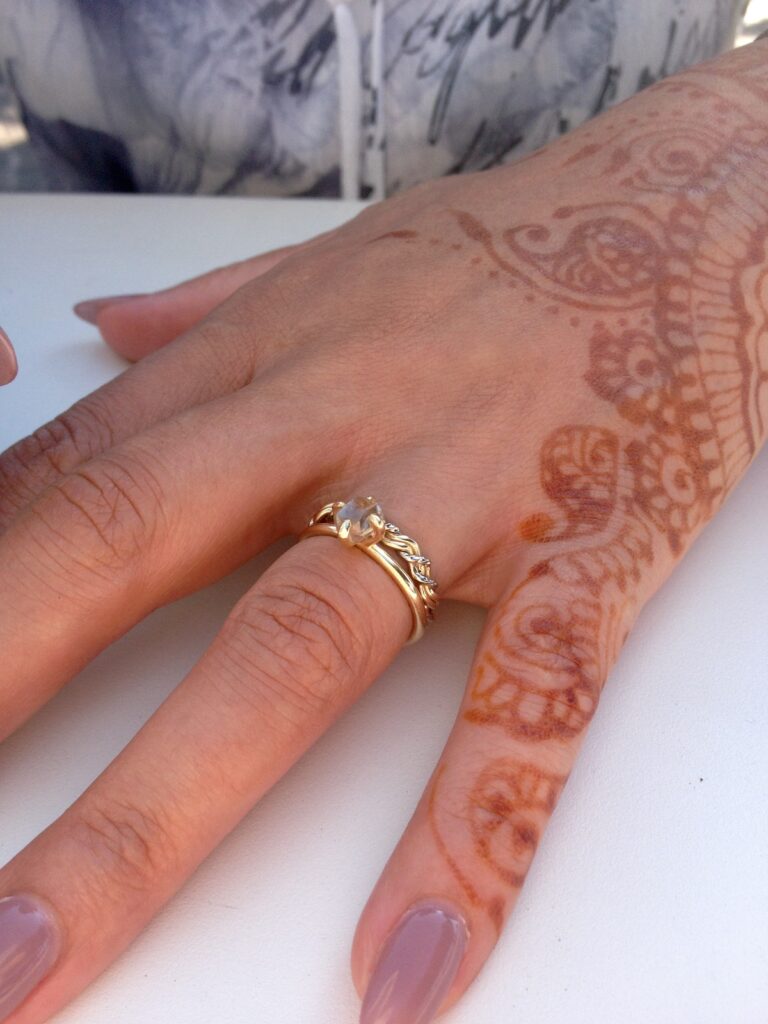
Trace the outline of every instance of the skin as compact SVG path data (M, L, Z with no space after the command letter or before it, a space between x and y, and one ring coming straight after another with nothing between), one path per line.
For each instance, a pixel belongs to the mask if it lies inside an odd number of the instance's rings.
M14 380L17 372L17 361L15 351L10 339L5 331L0 326L0 386L10 383Z
M658 84L524 161L491 172L430 183L374 207L322 239L226 269L160 294L107 302L93 314L105 339L137 365L0 457L0 640L4 653L0 692L4 735L16 728L98 652L156 607L215 580L283 534L297 533L317 507L337 497L372 493L431 558L442 595L490 609L454 729L422 799L362 915L351 958L355 983L364 992L383 940L408 906L431 896L459 906L470 925L469 947L445 1007L460 997L493 950L578 751L607 676L639 612L738 482L764 440L768 413L768 58L760 42ZM225 834L394 657L409 633L410 613L398 590L371 560L329 538L312 538L286 551L239 602L211 648L121 755L66 813L0 871L0 896L26 890L48 900L60 922L63 946L57 967L13 1016L10 1024L39 1024L75 995L125 947Z

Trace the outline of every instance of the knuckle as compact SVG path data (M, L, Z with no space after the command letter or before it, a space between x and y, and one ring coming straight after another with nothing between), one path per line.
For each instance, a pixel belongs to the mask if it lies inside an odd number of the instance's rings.
M229 688L234 683L237 694L262 708L266 699L290 718L303 717L308 713L323 713L337 707L350 682L358 676L368 639L360 631L351 596L341 584L337 585L319 573L304 566L301 575L290 573L257 588L245 596L233 610L224 627L221 638L231 666L235 669L226 683Z
M255 368L252 355L253 321L239 313L239 303L227 303L195 326L194 331L195 346L208 356L205 360L205 372L209 385L213 382L220 391L235 391L245 386L252 380Z
M169 824L164 815L148 807L140 807L137 803L113 797L100 797L87 799L70 826L70 836L77 848L86 854L90 868L89 877L95 878L99 889L147 892L176 870L178 857Z
M557 593L527 594L528 599L517 608L501 632L502 647L551 678L566 677L574 678L591 688L599 689L606 675L606 653L605 648L606 610L598 599L565 588Z
M41 450L49 455L53 464L61 472L66 472L68 461L74 458L89 458L98 452L112 447L115 441L115 434L110 418L100 400L94 395L80 401L42 428Z
M42 542L45 549L52 549L59 555L64 554L67 559L95 571L120 569L142 555L153 539L163 508L162 492L158 481L141 462L130 459L110 457L74 470L51 485L30 509L35 523L43 531Z
M12 446L0 458L0 486L25 500L51 480L66 473L80 462L113 445L114 433L109 419L98 400L93 396L81 401Z

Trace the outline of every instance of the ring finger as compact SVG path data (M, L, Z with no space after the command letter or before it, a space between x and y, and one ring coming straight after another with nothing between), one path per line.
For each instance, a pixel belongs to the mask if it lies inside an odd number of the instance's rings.
M0 872L0 933L12 944L13 928L3 930L3 914L13 923L25 908L34 925L18 949L0 950L0 1017L10 1012L45 978L13 1019L14 1024L39 1024L74 996L124 948L210 851L264 793L383 669L407 638L411 625L411 610L394 583L371 558L328 537L311 537L284 553L237 604L210 649L122 753L66 813ZM457 522L429 535L430 552L447 583L462 568L449 555L458 549L451 536L463 526ZM404 510L403 530L419 536L418 507L435 507L435 496L422 495L400 500L393 494L392 507Z

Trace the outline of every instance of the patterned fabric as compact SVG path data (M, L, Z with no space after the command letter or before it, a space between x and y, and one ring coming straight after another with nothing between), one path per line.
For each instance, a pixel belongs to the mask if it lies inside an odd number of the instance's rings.
M338 195L342 138L337 27L329 0L0 0L0 66L19 100L30 135L42 147L57 187L101 190L278 195ZM349 0L360 43L360 168L363 195L374 173L369 153L375 133L370 124L377 109L384 146L384 189L388 194L419 181L449 173L486 168L521 156L657 79L730 47L745 0L383 0L380 40L373 31L372 0ZM382 70L378 91L371 87L377 47Z

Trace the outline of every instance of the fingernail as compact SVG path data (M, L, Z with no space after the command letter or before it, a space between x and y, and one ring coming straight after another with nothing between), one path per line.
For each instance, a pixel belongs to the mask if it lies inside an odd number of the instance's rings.
M430 1024L449 991L461 964L468 941L468 928L463 918L456 910L437 903L422 903L415 906L405 914L384 945L364 998L359 1024Z
M83 320L91 324L96 324L98 316L103 309L110 305L141 297L146 293L134 293L132 294L114 295L82 301L76 304L73 308L74 313Z
M9 337L1 327L0 330L0 385L8 384L14 379L17 373L18 367L15 351Z
M4 1020L27 996L48 973L57 959L59 950L58 933L48 911L34 898L27 895L0 898L0 1021Z

